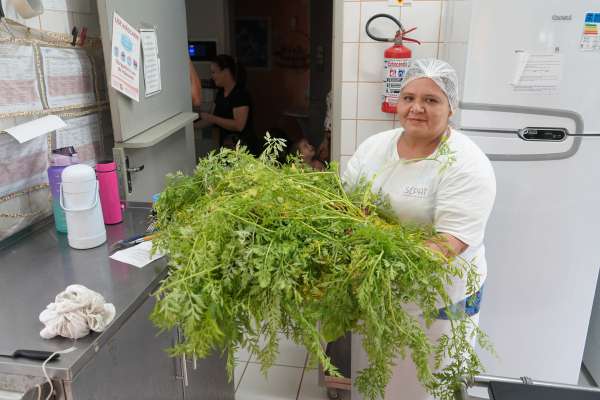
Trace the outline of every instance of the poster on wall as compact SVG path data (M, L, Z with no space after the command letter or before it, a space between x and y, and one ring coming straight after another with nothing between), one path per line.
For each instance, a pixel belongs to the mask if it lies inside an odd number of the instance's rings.
M139 85L140 51L140 37L139 32L116 13L114 13L113 20L113 25L111 65L111 86L128 97L139 102Z
M91 61L84 50L74 49L66 49L46 47L40 47L44 71L44 83L49 107L52 108L65 106L86 105L94 104L96 100L95 96Z
M0 46L0 113L42 110L42 105L40 95L38 89L34 56L33 47L3 43Z
M235 33L236 58L245 68L254 68L269 69L271 61L270 46L271 48L270 25L270 20L267 18L239 18L235 20Z

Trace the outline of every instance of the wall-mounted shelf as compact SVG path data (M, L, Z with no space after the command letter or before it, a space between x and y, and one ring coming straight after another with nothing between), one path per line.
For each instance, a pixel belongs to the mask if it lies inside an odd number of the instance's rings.
M187 125L193 123L194 120L198 118L198 114L193 112L182 112L154 126L124 142L119 142L114 144L114 147L121 148L128 148L135 149L151 147L165 139L183 128Z

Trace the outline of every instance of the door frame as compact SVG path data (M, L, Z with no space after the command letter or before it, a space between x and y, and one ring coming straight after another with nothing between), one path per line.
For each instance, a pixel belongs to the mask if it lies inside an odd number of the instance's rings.
M332 121L331 144L331 161L341 162L341 126L342 80L343 58L343 23L344 17L343 13L344 7L344 0L334 0L333 21L333 34L332 57Z

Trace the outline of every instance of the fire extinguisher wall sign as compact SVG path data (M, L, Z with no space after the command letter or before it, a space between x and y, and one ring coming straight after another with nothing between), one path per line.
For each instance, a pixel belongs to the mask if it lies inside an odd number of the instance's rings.
M421 44L416 39L405 38L405 34L412 31L417 28L405 30L397 19L387 14L377 14L369 19L366 26L366 32L368 36L377 41L394 42L393 46L385 50L384 57L384 64L383 79L384 87L383 91L381 111L388 113L395 113L400 93L400 88L406 72L410 65L412 53L411 50L403 45L403 40L415 42ZM369 25L373 20L381 17L390 19L396 23L400 28L393 39L380 38L371 34L369 30Z
M404 57L400 58L396 57L389 57L386 50L384 65L384 89L382 101L382 111L388 113L394 113L399 99L400 87L406 71L410 63L410 50L405 48L409 52L408 57Z

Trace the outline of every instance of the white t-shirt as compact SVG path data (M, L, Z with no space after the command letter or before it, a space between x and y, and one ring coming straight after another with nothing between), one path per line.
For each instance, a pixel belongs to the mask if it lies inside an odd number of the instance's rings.
M440 168L446 160L445 156L441 156L438 161L432 160L411 161L401 160L397 151L397 142L403 132L402 128L380 133L369 138L360 145L348 163L342 178L347 185L355 185L362 176L369 180L374 179L373 192L381 192L388 196L392 208L400 221L411 221L416 223L433 225L437 232L450 234L469 246L460 256L464 260L475 263L480 277L480 284L485 280L487 269L483 241L486 224L494 203L496 188L495 176L490 162L483 152L467 136L456 130L451 130L447 143L455 159L445 170ZM466 297L466 282L457 280L447 290L453 302L458 302Z

